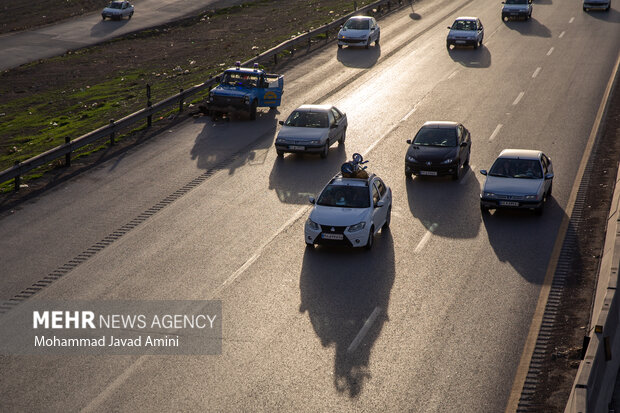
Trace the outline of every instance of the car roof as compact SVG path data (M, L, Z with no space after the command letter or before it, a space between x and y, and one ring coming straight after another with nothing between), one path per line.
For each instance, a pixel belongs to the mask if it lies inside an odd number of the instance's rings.
M295 110L300 111L310 111L321 112L325 112L329 110L334 106L325 104L321 105L303 104L305 105L302 105Z
M428 121L424 123L422 127L431 128L454 128L459 125L459 123L451 121Z
M534 159L534 160L538 159L542 153L540 150L516 149L504 149L497 158L505 158L528 159Z
M259 69L236 67L232 67L228 69L227 68L226 72L235 72L248 74L259 75L263 73L263 70Z
M478 19L477 17L467 16L460 16L455 19L455 21L464 20L471 21L469 20L474 20L474 21Z
M339 173L331 179L328 185L332 185L353 186L368 187L370 182L377 176L373 173L369 173L368 179L360 178L346 178L342 176L342 173Z

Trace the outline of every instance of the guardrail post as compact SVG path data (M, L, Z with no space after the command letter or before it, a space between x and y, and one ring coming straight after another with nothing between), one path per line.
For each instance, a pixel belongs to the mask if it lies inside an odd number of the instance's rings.
M20 175L17 175L14 179L14 189L16 192L19 191L21 182L21 178ZM17 166L21 163L19 161L15 161L13 165Z
M353 3L353 7L354 11L357 10L357 3L355 0Z
M310 49L311 45L311 37L308 35L308 49ZM310 33L310 30L308 30L308 34Z
M110 135L110 146L113 146L115 143L115 132L113 129ZM114 127L114 120L112 119L110 119L110 126L113 127Z
M325 37L326 43L328 42L329 38L329 29L326 29L325 33Z
M147 109L151 107L152 106L151 97L151 89L150 84L147 84L146 86L147 100ZM149 114L147 118L147 126L150 127L152 126L152 115Z
M277 57L277 53L275 53L274 56L274 65L277 65L278 61Z
M71 152L68 152L65 156L65 166L68 167L71 165ZM65 139L65 144L68 144L70 141L70 137L66 136Z
M179 108L179 112L180 114L183 110L184 99L183 98L183 88L180 88L179 92L180 94Z

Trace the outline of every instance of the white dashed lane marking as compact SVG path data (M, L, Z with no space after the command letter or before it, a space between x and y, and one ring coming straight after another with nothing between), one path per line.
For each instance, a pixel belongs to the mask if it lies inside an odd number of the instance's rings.
M424 247L427 244L431 237L438 224L437 223L433 223L428 229L427 231L418 244L414 250L414 253L419 253Z
M517 105L520 101L524 95L524 91L520 92L516 99L513 101L512 105Z
M559 36L559 38L562 38L565 34L567 32L563 31L562 31Z
M375 308L369 317L366 321L361 329L348 348L346 353L350 354L354 352L358 347L379 315L381 311L380 307L375 307Z
M572 16L570 20L569 21L569 25L571 22L572 24L575 18L573 17Z
M456 71L452 72L448 77L448 79L451 79L456 76L456 75L458 71L457 69Z
M541 71L541 67L537 67L537 68L532 75L532 78L536 78L540 71Z
M547 53L547 56L549 56L553 53L554 49L554 47L551 47Z
M502 124L498 124L493 132L489 138L489 142L493 141L496 137L501 129L503 125Z

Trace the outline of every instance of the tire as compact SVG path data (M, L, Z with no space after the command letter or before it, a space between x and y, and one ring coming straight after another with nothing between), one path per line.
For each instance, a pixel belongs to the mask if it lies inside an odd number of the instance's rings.
M276 150L277 156L278 158L282 159L284 156L284 152L281 150Z
M407 180L411 180L413 175L411 172L405 172L405 177Z
M608 4L607 8L604 10L607 12L609 12L610 8L610 4Z
M552 195L552 184L551 184L548 191L546 196L547 198L547 199L551 197Z
M546 202L544 199L543 202L540 207L536 208L534 211L535 215L539 216L543 214L544 210L544 207Z
M257 104L256 100L254 100L251 105L251 106L249 110L249 116L250 120L255 120L257 115Z
M306 242L305 245L306 243L306 249L309 250L313 250L315 249L315 245L311 243Z
M104 16L102 16L102 20L105 21L106 17Z
M370 38L371 37L369 37L365 46L365 49L369 49L371 43Z
M470 161L471 147L470 145L470 149L467 155L467 157L464 163L463 164L464 168L466 166L469 166Z
M326 142L323 148L323 149L320 154L321 158L323 158L323 159L327 158L329 150L329 142Z
M338 49L342 49L343 46L340 44L336 45L338 46Z
M371 250L374 243L374 226L371 226L368 239L366 244L365 247L367 250Z
M386 215L386 220L384 223L382 227L382 232L388 230L390 226L391 218L391 213L392 207L391 204L388 208L387 217Z
M346 128L345 128L339 140L338 139L339 146L340 146L344 145L346 137Z
M380 34L375 41L375 47L379 45L380 39Z
M460 162L457 166L456 170L452 175L452 180L456 181L459 180L460 176L461 169Z
M480 209L482 214L488 214L489 210L489 208L485 206L481 203L480 205Z
M473 47L474 49L478 49L479 45L479 43L477 40Z
M132 17L133 13L130 13L128 16L128 20L130 20Z

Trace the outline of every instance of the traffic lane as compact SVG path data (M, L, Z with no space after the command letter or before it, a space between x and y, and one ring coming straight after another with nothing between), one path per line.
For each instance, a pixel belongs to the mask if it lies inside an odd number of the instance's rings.
M0 300L7 300L86 250L192 180L209 171L224 168L230 173L235 173L231 165L221 165L235 154L262 137L267 147L271 146L276 123L272 115L267 113L255 122L223 122L215 124L207 117L193 119L167 129L162 133L116 157L47 191L44 195L25 202L0 219L0 229L4 235L0 241L0 257L3 263L0 273Z
M214 8L230 7L242 3L241 0L139 0L133 3L135 7L134 17L130 20L124 19L120 21L101 20L101 11L90 13L48 26L27 31L6 34L0 37L0 70L6 70L27 63L41 59L61 55L67 51L95 44L121 35L166 23L183 17L203 9L208 6Z

